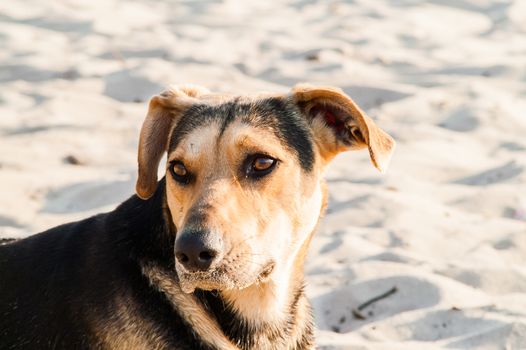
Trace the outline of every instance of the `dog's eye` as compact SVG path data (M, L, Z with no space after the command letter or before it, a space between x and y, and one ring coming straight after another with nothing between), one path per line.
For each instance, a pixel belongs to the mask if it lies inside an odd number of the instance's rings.
M184 165L181 161L174 161L172 162L171 163L170 170L175 180L181 183L186 184L189 182L190 178L190 174Z
M268 158L256 158L253 163L252 167L254 171L263 171L268 169L274 165L275 161L274 159Z
M187 171L185 167L182 163L178 162L177 162L172 165L172 169L175 175L176 174L178 176L185 176L187 175Z
M246 173L247 177L259 178L268 174L272 171L277 163L277 160L268 156L262 155L253 155L247 159L248 166L246 169Z

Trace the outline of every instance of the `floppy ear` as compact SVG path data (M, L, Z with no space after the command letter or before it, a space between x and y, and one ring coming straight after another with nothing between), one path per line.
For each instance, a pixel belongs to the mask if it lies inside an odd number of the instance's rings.
M382 130L356 105L352 99L339 89L331 87L315 87L307 85L298 85L292 89L292 99L307 118L314 134L315 140L320 150L321 156L327 161L331 160L335 155L343 151L368 147L371 160L375 167L382 172L386 170L395 147L395 142L392 137Z
M169 89L154 97L150 100L148 113L142 126L140 134L138 152L138 177L136 185L136 193L142 199L147 199L151 197L155 191L157 186L157 172L160 161L164 153L167 149L168 139L171 131L184 111L191 106L199 102L197 97L202 94L209 93L206 89L194 86L188 86L179 88L174 87Z

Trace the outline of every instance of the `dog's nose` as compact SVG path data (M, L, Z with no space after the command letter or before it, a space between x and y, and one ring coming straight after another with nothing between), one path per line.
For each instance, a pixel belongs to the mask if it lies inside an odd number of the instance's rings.
M203 231L188 230L182 232L176 240L175 247L175 254L177 261L185 267L189 272L206 271L211 267L215 261L219 260L221 249L221 241L216 235Z

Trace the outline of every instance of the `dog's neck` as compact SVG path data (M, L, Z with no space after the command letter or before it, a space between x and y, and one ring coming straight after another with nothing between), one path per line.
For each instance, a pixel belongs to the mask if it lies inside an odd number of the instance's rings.
M303 261L304 255L300 252L286 280L280 281L270 280L265 283L256 284L240 290L217 292L197 292L196 296L210 312L214 314L226 336L241 349L309 349L314 345L312 316L309 304L304 292L303 269Z

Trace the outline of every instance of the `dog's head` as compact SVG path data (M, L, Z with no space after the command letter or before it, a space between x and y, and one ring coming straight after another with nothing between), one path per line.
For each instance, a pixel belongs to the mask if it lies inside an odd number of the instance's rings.
M149 111L141 131L139 149L139 174L136 190L139 197L147 200L156 189L158 165L163 155L167 151L166 188L167 202L177 233L174 250L177 271L182 289L189 293L196 288L211 290L241 289L256 283L286 278L293 266L304 253L324 206L323 171L330 160L340 152L353 149L368 148L372 162L380 170L385 169L394 148L394 140L374 124L347 95L337 88L298 86L286 95L230 96L212 94L204 89L195 87L173 88L150 100Z

